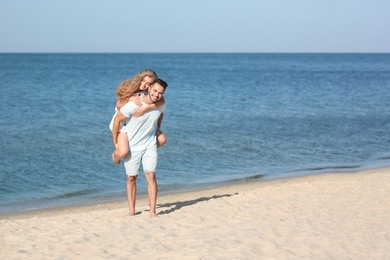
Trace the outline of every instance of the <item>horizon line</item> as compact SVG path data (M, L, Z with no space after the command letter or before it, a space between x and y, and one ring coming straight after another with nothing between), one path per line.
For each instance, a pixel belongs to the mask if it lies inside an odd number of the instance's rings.
M0 54L390 54L390 52L377 52L373 51L365 52L309 52L254 52L65 52L34 52L36 51L28 52L1 52L0 50Z

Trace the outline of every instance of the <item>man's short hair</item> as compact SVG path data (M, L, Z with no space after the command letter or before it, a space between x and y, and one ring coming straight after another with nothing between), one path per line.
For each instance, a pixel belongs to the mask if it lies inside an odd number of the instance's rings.
M164 86L164 89L168 87L168 84L163 80L159 78L156 80L156 83L160 84L163 88Z

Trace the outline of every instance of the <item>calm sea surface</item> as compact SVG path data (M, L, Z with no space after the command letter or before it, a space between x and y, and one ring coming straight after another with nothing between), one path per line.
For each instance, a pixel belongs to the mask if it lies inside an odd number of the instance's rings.
M144 69L153 69L169 84L165 96L167 106L162 127L168 138L168 144L160 149L157 177L161 193L180 191L216 185L224 182L279 178L336 171L350 171L390 165L390 54L0 54L0 199L0 214L5 213L70 205L125 199L125 172L123 166L111 163L112 143L108 125L114 112L116 85ZM141 174L138 183L139 196L146 196L146 178Z

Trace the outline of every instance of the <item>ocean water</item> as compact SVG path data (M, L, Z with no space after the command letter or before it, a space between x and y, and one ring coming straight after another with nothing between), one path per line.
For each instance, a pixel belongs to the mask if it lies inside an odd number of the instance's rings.
M167 106L162 127L168 138L167 145L159 149L159 163L157 173L160 193L182 191L217 185L228 182L262 180L328 172L345 172L390 165L390 54L0 54L0 184L0 214L30 210L125 199L125 172L123 166L111 163L112 143L108 125L114 112L116 85L144 69L152 69L169 84L165 94ZM146 196L146 182L142 173L138 181L138 196Z

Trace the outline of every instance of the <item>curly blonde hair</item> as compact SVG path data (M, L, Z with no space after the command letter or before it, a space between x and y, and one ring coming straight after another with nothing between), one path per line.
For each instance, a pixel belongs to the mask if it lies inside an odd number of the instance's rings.
M116 95L119 101L125 101L132 96L134 92L136 92L139 88L143 79L147 76L151 78L153 84L157 79L157 74L152 70L143 70L130 79L127 79L123 81L117 86Z

